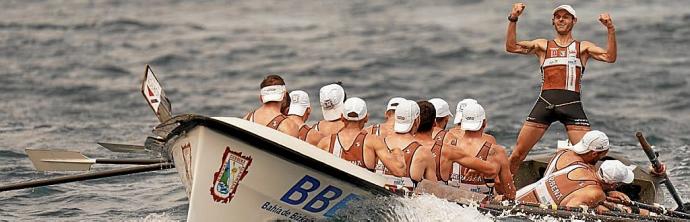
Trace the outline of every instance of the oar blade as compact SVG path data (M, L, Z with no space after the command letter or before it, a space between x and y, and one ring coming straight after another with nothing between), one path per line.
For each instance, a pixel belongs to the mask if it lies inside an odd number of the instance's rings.
M147 152L144 146L140 145L123 144L107 143L101 142L97 142L97 144L113 152L130 153L143 153Z
M76 151L54 150L30 149L26 149L26 152L37 171L86 171L90 170L91 166L94 162L94 160L90 159Z

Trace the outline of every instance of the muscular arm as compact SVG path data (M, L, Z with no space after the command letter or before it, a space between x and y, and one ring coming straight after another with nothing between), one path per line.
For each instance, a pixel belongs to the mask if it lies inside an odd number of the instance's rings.
M495 160L500 163L500 167L498 175L500 182L499 187L497 187L502 193L506 199L513 200L515 199L516 189L514 184L513 177L510 171L510 164L508 160L507 155L504 148L497 145L491 150L495 150L496 152L494 156Z
M404 158L403 154L401 150L397 148L394 149L389 152L388 148L385 145L382 140L377 137L367 138L367 149L374 152L376 157L378 157L384 165L392 174L396 176L401 177L405 176L406 167ZM365 164L367 168L371 169L375 168L376 162L375 163L376 158L373 158L374 161L373 166L375 167L369 168L369 164Z
M311 144L317 146L323 137L320 133L313 129L311 129L307 134L307 136L306 141Z
M436 169L436 165L432 155L430 151L424 151L425 155L423 155L425 164L426 164L424 176L424 179L429 180L433 182L437 182Z
M299 129L299 125L293 121L289 119L287 119L283 121L278 128L278 130L282 132L291 136L296 137L298 136Z
M500 165L496 164L479 159L469 154L462 149L455 147L451 147L451 149L443 149L449 151L447 156L449 160L460 163L463 166L468 168L473 169L491 178L496 177L499 171Z
M596 207L605 200L606 197L604 192L600 188L592 186L588 186L577 191L570 194L574 196L566 202L560 204L570 207L578 207L581 205L585 205L589 207Z
M590 42L584 41L582 43L588 55L597 60L606 62L611 63L615 63L617 56L617 47L615 33L615 29L611 18L608 13L601 14L599 19L602 24L607 28L608 37L607 38L607 49L605 50L601 48Z
M318 147L323 150L329 153L330 137L323 137L320 141L317 146Z

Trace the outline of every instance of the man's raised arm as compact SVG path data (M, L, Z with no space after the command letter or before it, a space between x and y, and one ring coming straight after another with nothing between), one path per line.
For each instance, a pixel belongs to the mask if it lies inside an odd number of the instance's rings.
M515 3L508 17L509 23L506 35L506 52L525 54L529 53L534 48L536 44L531 41L525 41L517 42L516 33L516 29L517 29L516 25L519 17L524 10L526 4L522 3Z
M617 56L617 47L615 33L615 29L609 13L604 13L600 15L599 20L607 29L608 36L607 39L607 49L605 50L597 46L590 42L583 42L584 46L587 50L588 54L593 58L597 60L610 63L615 63Z

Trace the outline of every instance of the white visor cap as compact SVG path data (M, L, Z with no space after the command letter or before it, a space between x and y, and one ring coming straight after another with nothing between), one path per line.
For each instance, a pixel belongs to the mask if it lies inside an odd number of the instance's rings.
M485 111L483 107L477 103L469 103L462 111L462 122L461 129L469 131L475 131L479 130L482 126L485 119Z
M343 105L345 94L344 89L340 85L336 84L330 84L321 88L319 96L322 113L325 120L330 121L336 120L340 118L342 114Z
M456 124L460 124L462 121L462 114L463 110L467 105L468 104L473 103L477 104L478 103L477 100L473 99L464 99L460 101L456 107L456 114L453 123Z
M300 90L297 90L290 92L289 95L291 99L290 107L289 108L288 115L293 115L304 116L304 115L306 111L310 106L310 102L308 94L304 91Z
M577 18L576 12L575 11L573 7L569 5L560 5L553 10L553 14L560 10L564 10L568 12L570 14L575 18Z
M386 111L391 110L395 110L397 106L398 106L400 102L404 101L407 99L400 97L393 97L395 98L391 98L388 102Z
M434 107L436 112L436 116L437 118L449 116L449 115L452 116L452 115L449 109L449 104L444 100L440 98L433 98L429 100L428 100Z
M271 85L273 86L268 86L261 88L260 92L263 104L264 103L266 103L276 101L278 102L283 100L283 96L284 97L287 90L286 89L285 85Z
M395 111L394 131L398 133L405 133L409 132L414 124L415 120L419 117L420 113L420 109L418 105L415 101L407 100L400 102Z
M593 130L586 133L580 141L570 149L579 154L583 154L592 151L604 151L610 148L609 140L606 134L602 132L597 130Z
M363 99L355 97L351 98L348 98L344 103L343 113L343 117L347 120L352 121L357 121L361 120L365 118L367 114L367 110L366 103Z
M633 165L627 166L618 160L606 160L601 164L599 169L602 179L607 183L611 184L620 182L628 184L634 181L635 176L633 170L637 167Z

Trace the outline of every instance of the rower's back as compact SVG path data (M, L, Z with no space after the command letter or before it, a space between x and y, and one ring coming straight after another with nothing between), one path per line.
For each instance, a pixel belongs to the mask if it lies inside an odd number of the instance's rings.
M244 119L253 122L275 129L292 136L297 136L299 127L294 121L287 119L287 117L282 111L287 109L289 106L289 98L285 84L285 83L281 77L276 75L269 75L261 82L260 89L260 101L262 102L262 106L255 110L245 115Z

